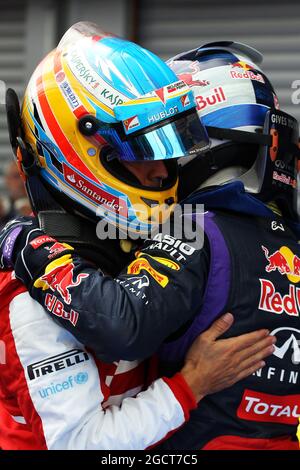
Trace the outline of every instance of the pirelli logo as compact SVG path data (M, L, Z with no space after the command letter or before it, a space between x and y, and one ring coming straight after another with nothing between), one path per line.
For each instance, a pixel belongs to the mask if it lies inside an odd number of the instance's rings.
M38 362L31 364L27 367L27 371L28 377L30 381L43 376L51 374L60 370L62 370L90 360L87 352L79 349L72 349L56 356L48 357Z

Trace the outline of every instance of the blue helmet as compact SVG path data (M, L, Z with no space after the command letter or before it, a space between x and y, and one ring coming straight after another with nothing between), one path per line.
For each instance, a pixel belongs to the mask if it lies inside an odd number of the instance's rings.
M238 179L243 182L246 191L265 201L276 200L291 218L295 216L295 201L297 194L298 132L298 122L292 117L280 111L278 99L271 83L260 67L263 57L258 51L246 45L228 41L223 41L206 44L196 49L182 53L168 60L168 64L181 80L185 81L193 90L198 112L211 140L211 150L205 155L191 161L182 168L182 196L187 195L193 189L221 184Z
M81 22L71 27L66 33L55 50L48 54L34 72L26 91L20 119L19 112L13 93L8 94L8 112L12 145L18 157L22 152L21 166L26 168L27 177L31 171L33 178L27 178L30 196L36 211L46 210L53 205L46 193L41 191L40 185L66 210L94 221L102 219L118 227L128 228L129 223L133 233L148 232L155 219L157 207L166 207L165 214L169 214L177 196L177 182L176 159L197 153L207 144L206 133L197 113L192 91L164 62L151 52L133 43L102 32L97 25ZM150 188L143 185L122 165L122 161L166 160L170 166L169 177L163 180L160 188ZM22 133L14 125L21 120Z

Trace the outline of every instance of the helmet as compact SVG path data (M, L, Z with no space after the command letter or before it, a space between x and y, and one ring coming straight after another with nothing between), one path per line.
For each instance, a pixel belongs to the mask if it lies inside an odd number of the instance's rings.
M12 144L19 157L24 159L25 152L33 157L36 176L50 194L65 210L94 221L103 218L112 224L127 228L129 221L132 232L149 232L158 207L163 207L163 219L168 216L177 196L177 165L174 159L196 153L207 145L206 133L197 114L192 92L184 82L178 80L174 72L155 55L133 43L104 33L97 26L90 23L81 22L76 24L67 31L56 49L45 58L34 72L26 91L21 113L21 132L17 133L15 119L10 119L11 137ZM120 161L160 160L166 160L169 175L160 188L143 187ZM38 206L40 195L32 202Z
M182 53L170 59L167 63L181 80L185 81L193 90L199 114L211 140L210 152L200 158L183 161L180 192L182 198L193 190L237 180L243 181L245 190L263 201L276 200L283 210L287 211L290 217L294 217L296 210L295 206L297 177L297 166L299 153L298 146L299 128L296 119L280 111L277 96L268 78L260 68L262 56L258 51L244 44L227 41L206 44L196 49Z

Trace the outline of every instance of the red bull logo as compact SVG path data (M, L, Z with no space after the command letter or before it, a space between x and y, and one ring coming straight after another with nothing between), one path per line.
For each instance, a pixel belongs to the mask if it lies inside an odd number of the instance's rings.
M260 299L259 304L259 309L264 311L273 313L278 315L279 314L285 313L290 316L294 316L299 317L300 305L300 289L295 287L296 286L290 283L288 293L284 295L277 291L274 285L270 280L264 279L260 279L261 291Z
M75 280L73 279L74 275L74 265L72 262L68 262L68 264L58 266L41 276L35 283L35 287L41 287L44 289L50 288L53 292L58 292L66 304L70 305L72 299L70 289L76 287L81 283L83 279L88 277L90 275L87 273L80 273L77 275Z
M50 247L46 247L46 248L49 252L48 259L51 259L63 252L67 250L75 250L71 246L67 244L63 244L58 242L56 242Z
M222 87L218 87L214 89L212 93L207 96L205 96L199 95L195 97L196 102L198 111L204 110L205 108L226 102L227 100L224 90Z
M238 61L232 64L232 68L240 68L246 71L253 69L253 66L250 66L250 65L243 61Z
M262 249L269 264L265 268L267 273L274 271L278 271L282 275L286 275L291 282L296 283L300 282L300 258L291 251L288 247L284 246L274 252L275 253L270 254L268 249L262 245Z
M204 80L194 79L193 74L189 73L184 73L177 76L189 86L197 86L202 87L207 86L211 83L207 80Z
M232 70L231 69L230 74L232 79L239 79L237 80L249 79L255 81L257 81L261 83L265 83L265 81L262 75L258 73L256 73L250 70L244 70L244 69L240 71Z
M68 321L75 327L78 321L79 316L78 312L77 312L72 309L69 311L65 310L63 302L60 301L55 295L47 294L45 300L45 306L48 311L58 317L60 317Z
M198 61L194 61L196 62L193 62L189 65L188 70L183 73L178 74L179 79L183 81L189 86L201 86L201 87L209 85L210 83L208 80L195 78L195 77L200 71L200 65Z

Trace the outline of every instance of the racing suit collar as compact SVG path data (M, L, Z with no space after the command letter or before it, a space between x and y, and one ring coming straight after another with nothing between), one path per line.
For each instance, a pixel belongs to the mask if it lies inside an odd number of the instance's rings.
M254 216L267 217L272 218L277 215L264 203L255 197L245 191L243 183L239 181L235 181L216 187L199 190L195 192L182 202L182 204L186 203L193 204L204 204L206 210L223 209ZM300 238L300 223L295 221L285 219L285 221L292 231Z
M235 212L244 213L251 215L267 217L272 217L273 211L262 202L245 191L243 183L239 181L228 183L220 186L197 191L187 198L183 203L204 204L207 209L222 209L231 210Z

